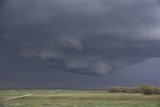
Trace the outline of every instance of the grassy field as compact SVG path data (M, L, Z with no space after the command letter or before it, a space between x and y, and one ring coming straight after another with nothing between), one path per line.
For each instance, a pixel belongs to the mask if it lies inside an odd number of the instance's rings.
M108 93L107 91L87 91L69 90L2 90L4 91L0 91L0 107L160 107L160 95L149 95L151 96L140 94L128 94L120 93L116 94L112 93Z

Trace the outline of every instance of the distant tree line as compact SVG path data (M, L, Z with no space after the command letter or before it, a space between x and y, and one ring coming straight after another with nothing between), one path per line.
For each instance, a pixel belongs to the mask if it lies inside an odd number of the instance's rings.
M156 94L160 94L160 87L152 86L144 84L142 84L138 86L133 88L124 87L114 86L110 87L107 89L109 92L110 93L142 93L146 95Z

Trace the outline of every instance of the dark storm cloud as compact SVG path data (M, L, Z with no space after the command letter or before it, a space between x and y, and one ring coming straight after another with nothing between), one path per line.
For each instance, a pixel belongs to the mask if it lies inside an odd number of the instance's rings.
M0 5L2 5L3 4L5 0L0 0Z
M0 12L2 8L5 1L6 0L0 0Z
M157 3L160 4L160 0L157 0Z
M1 36L8 41L25 47L23 49L15 50L20 57L37 60L44 63L44 67L46 65L54 68L58 70L67 71L83 74L96 75L103 75L110 71L115 70L124 66L139 62L151 57L160 57L160 48L159 50L160 42L160 14L159 10L160 8L156 0L120 0L122 1L114 0L46 0L7 0L3 6L3 10L0 14L1 15L0 20L0 32Z

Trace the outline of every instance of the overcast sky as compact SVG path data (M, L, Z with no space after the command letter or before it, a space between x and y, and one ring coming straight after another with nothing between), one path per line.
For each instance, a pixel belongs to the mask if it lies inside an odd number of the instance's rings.
M111 85L116 85L133 86L142 83L147 83L156 85L160 85L160 10L160 0L0 0L0 87L4 88L7 87L22 87L45 88L49 87L60 88L104 88Z

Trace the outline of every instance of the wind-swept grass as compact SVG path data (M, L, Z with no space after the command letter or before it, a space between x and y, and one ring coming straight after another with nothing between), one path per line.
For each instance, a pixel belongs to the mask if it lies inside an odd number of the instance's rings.
M7 90L9 91L0 91L0 96L1 100L0 107L160 107L160 95L150 95L136 94L116 93L109 93L106 91L91 91L65 90L19 90L11 91ZM31 96L22 97L15 99L8 100L6 101L2 99L4 99L13 97L21 95L25 95L27 94L31 94Z

